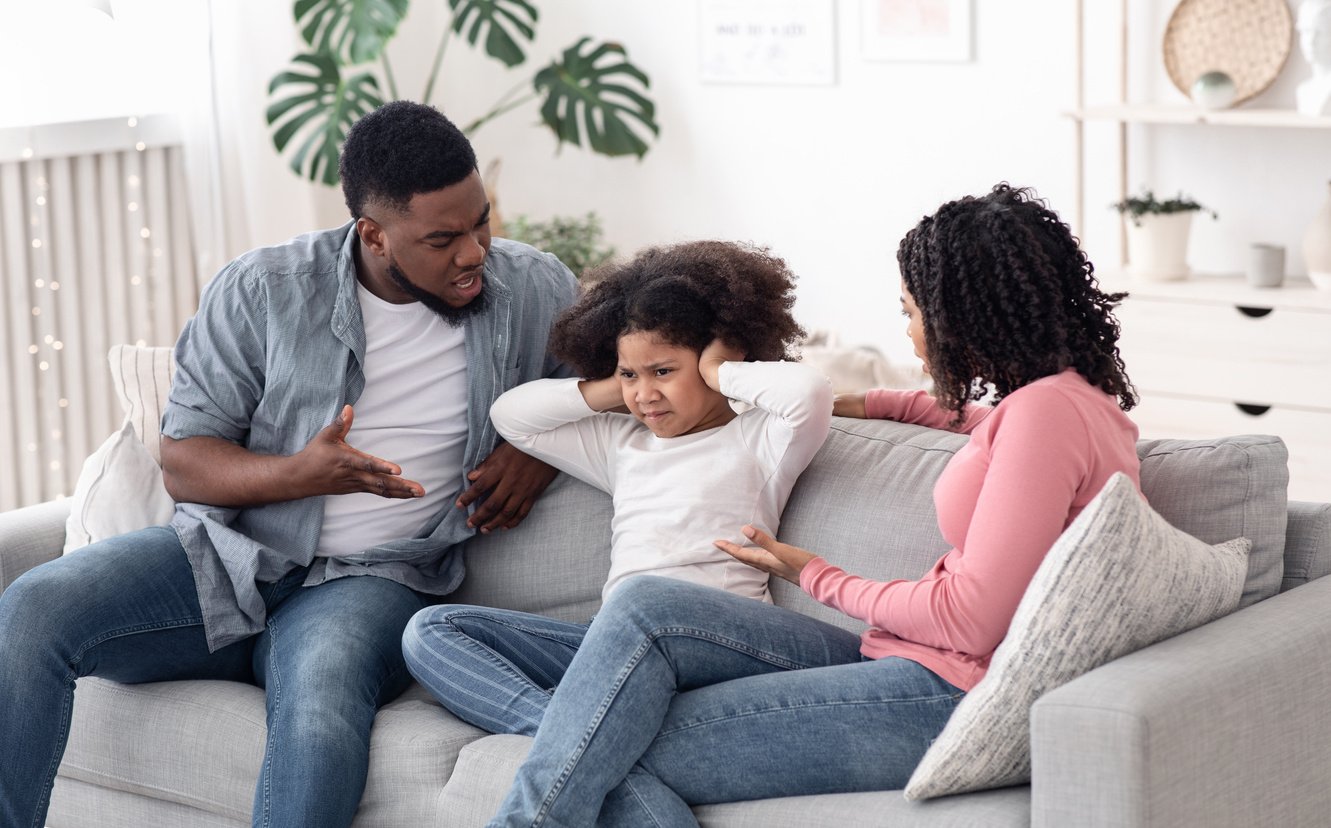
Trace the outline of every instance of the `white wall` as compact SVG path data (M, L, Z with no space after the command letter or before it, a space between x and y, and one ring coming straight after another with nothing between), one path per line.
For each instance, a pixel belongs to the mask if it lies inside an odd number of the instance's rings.
M539 4L543 14L529 63L512 71L454 39L433 101L461 123L477 116L554 54L583 35L624 42L633 60L650 74L662 137L643 160L605 158L567 147L558 154L533 105L492 122L473 136L482 163L501 158L501 211L540 218L596 210L603 218L610 241L625 253L647 244L702 237L746 239L772 246L801 274L798 313L808 328L836 328L845 342L873 344L904 360L910 353L897 312L896 245L903 232L943 201L1005 180L1034 187L1071 222L1074 215L1074 130L1064 113L1075 105L1075 3L1070 0L974 0L974 60L965 64L868 62L860 57L858 0L836 0L838 82L826 87L709 85L698 80L699 0L555 0ZM1165 194L1182 189L1220 212L1219 221L1197 221L1191 252L1193 267L1205 271L1238 271L1248 242L1265 241L1287 245L1289 272L1303 272L1298 243L1331 178L1331 131L1240 128L1132 127L1130 189L1146 184ZM1118 267L1117 216L1107 205L1117 199L1116 127L1094 123L1088 127L1086 226L1078 229L1102 271ZM1133 100L1186 103L1163 71L1160 41L1173 0L1133 0L1130 77ZM390 52L401 95L419 100L438 34L447 20L446 4L417 1ZM1118 3L1086 0L1088 103L1109 102L1118 94ZM1293 87L1310 73L1296 49L1276 84L1248 106L1293 108ZM254 107L262 113L264 81L290 57L272 47L252 57ZM306 185L319 224L338 224L346 216L338 192ZM275 241L294 231L277 217L269 223ZM281 25L277 15L265 13L263 27ZM282 200L299 190L284 182Z
M605 158L567 147L556 158L553 137L538 125L535 105L488 124L473 137L483 164L496 156L504 162L500 192L503 213L544 217L595 210L603 217L609 238L624 253L652 243L703 237L745 239L768 245L788 260L801 278L797 312L807 328L837 328L846 343L871 343L907 360L911 355L899 314L895 250L902 233L946 199L986 189L1001 179L1035 186L1058 207L1071 203L1072 126L1059 114L1072 104L1073 8L1066 0L976 1L975 60L962 64L864 62L860 57L858 2L836 1L838 82L832 86L707 85L698 80L698 2L647 2L643 0L561 0L543 4L535 56L548 56L585 34L623 42L634 62L650 74L662 137L643 160ZM509 71L456 43L445 65L443 109L460 121L476 116L532 69Z

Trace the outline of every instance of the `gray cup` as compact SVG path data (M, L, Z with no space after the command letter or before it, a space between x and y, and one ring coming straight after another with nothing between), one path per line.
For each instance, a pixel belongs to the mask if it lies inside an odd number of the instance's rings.
M1283 246L1261 243L1255 243L1250 246L1246 278L1249 286L1269 288L1281 286L1284 278L1285 250Z

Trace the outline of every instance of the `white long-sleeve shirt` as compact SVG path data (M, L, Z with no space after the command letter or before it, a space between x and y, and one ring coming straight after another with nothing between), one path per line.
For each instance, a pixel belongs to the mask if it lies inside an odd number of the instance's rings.
M739 530L747 523L775 536L781 515L794 483L826 439L831 419L832 393L827 380L811 367L789 362L725 362L719 369L719 386L726 396L753 406L723 426L679 437L659 438L630 414L594 412L583 398L576 379L540 379L509 390L494 403L490 414L498 432L514 446L613 496L611 567L602 597L627 578L642 573L672 577L767 601L767 574L735 560L712 544L717 538L751 546Z

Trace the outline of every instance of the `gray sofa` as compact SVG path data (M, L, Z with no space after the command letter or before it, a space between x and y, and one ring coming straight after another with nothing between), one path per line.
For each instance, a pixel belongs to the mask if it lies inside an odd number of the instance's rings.
M1331 825L1331 577L1331 504L1286 503L1285 447L1275 437L1245 436L1206 441L1142 441L1143 487L1153 505L1175 525L1211 543L1245 534L1254 544L1243 608L1220 620L1114 661L1042 697L1032 709L1033 784L910 804L897 792L804 797L702 806L696 809L703 826L1186 826ZM50 827L248 826L253 784L264 745L264 708L261 690L236 683L200 681L127 686L90 678L79 683L70 743L54 790ZM946 548L937 531L930 492L936 477L965 438L894 423L836 419L831 437L794 491L780 535L867 577L918 577ZM526 737L490 736L448 715L417 686L380 712L373 732L370 776L357 826L477 826L491 814L528 746ZM455 600L511 607L583 620L594 612L607 566L609 498L562 476L519 529L477 539L468 550L469 576ZM56 501L0 515L0 585L61 552L66 505ZM776 602L849 627L857 626L781 582L774 587Z

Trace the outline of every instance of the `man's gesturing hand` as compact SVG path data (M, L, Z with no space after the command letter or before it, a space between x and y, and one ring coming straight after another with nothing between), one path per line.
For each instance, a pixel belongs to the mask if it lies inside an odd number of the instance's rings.
M557 470L543 462L523 453L507 443L500 443L486 460L466 476L473 483L457 498L456 507L464 509L479 500L480 504L468 520L468 526L487 533L497 528L512 528L520 524L529 513L536 500L557 474Z
M401 468L395 464L357 450L345 441L351 428L354 414L351 405L346 405L331 425L322 430L296 455L298 476L308 489L310 495L345 494L359 492L366 492L389 498L405 499L424 496L424 489L421 484L401 477Z

